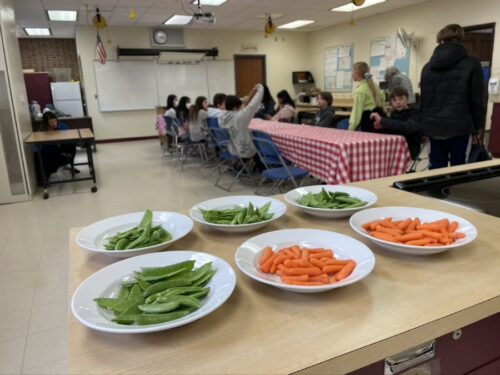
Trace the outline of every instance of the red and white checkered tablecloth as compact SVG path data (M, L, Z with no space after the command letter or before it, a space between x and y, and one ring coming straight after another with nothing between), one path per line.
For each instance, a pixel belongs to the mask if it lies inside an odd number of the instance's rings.
M290 160L299 167L308 171L313 176L321 179L329 184L342 184L404 174L411 162L411 158L406 140L402 136L350 131L302 125L287 124L254 119L249 126L250 130L262 131L269 134L284 156Z

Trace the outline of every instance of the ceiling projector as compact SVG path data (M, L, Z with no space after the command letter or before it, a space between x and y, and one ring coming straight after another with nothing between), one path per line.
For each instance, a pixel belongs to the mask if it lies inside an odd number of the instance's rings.
M215 24L216 20L215 16L213 13L207 12L198 12L193 14L193 20L194 22L211 24Z

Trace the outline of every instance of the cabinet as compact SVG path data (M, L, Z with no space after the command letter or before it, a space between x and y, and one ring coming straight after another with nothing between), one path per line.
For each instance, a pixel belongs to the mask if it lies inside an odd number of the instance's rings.
M407 374L450 375L466 374L475 375L487 375L500 374L500 312L487 318L440 337L435 340L434 354L420 363L416 363L394 374ZM386 363L386 359L352 372L348 375L388 375Z

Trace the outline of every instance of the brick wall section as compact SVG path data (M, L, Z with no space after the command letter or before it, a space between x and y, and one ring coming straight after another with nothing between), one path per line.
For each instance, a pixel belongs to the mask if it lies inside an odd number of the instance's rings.
M35 69L36 72L51 72L53 68L71 68L72 79L76 81L80 81L75 39L69 39L41 38L34 39L26 38L20 38L19 41L23 69Z

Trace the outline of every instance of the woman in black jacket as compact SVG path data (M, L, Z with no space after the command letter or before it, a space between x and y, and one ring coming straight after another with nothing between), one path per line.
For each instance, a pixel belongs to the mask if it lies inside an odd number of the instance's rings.
M422 133L430 138L430 169L447 167L449 162L453 165L466 164L467 154L470 149L471 136L477 135L484 126L485 118L485 111L483 98L484 86L481 63L475 58L468 55L463 44L465 34L461 25L454 24L446 26L437 35L438 44L429 62L424 66L421 77L421 117Z

